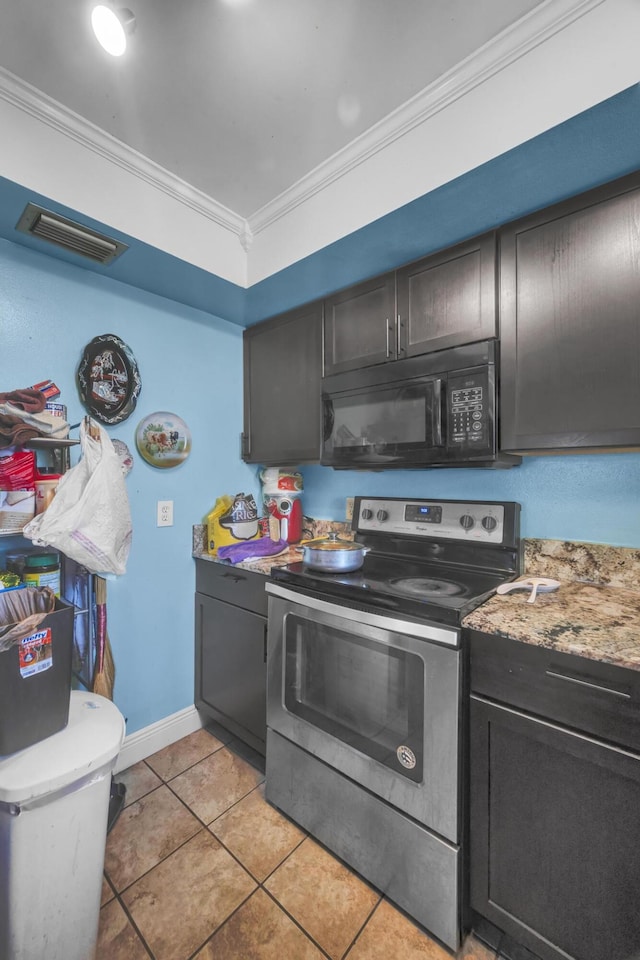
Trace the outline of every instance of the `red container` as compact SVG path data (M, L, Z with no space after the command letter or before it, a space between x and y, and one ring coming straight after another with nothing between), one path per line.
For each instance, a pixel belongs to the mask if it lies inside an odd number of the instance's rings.
M265 498L265 504L270 514L280 522L280 538L290 543L298 543L302 536L302 507L300 498L289 495L272 495Z

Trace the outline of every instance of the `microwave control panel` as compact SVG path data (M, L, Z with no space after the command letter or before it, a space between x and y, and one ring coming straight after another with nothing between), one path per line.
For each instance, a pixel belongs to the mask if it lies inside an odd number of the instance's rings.
M483 452L492 446L491 442L493 418L493 396L490 392L489 381L486 370L481 371L470 371L461 375L449 376L447 394L447 446L467 452Z

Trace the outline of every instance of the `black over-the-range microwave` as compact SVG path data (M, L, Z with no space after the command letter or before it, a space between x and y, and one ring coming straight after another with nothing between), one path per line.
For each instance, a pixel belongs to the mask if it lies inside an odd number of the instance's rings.
M388 362L324 378L322 382L323 418L322 464L344 469L377 469L437 466L510 467L521 463L521 457L499 453L498 445L496 366L497 341L483 341L415 357Z

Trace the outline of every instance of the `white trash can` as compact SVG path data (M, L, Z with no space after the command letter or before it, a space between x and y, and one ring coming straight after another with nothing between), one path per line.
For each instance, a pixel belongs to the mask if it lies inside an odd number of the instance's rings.
M94 954L98 927L111 781L111 774L124 737L124 718L112 702L95 694L72 691L67 728L17 753L0 758L0 960L91 960Z

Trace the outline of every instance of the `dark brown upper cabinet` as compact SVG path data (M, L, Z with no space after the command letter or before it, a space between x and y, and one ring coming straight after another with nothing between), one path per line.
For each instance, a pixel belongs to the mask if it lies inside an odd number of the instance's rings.
M325 300L324 343L324 376L490 338L496 337L496 235L490 232L412 263L395 272L389 273L341 291Z
M492 338L497 335L496 301L497 272L496 265L496 233L489 233L469 240L410 264L397 271L397 319L399 327L399 356L410 357L463 344Z
M338 292L324 301L324 372L326 376L380 363L396 358L398 351L396 328L395 273L391 272Z
M314 302L244 330L244 432L242 438L242 457L246 462L267 465L294 465L305 462L318 462L320 450L320 384L322 361L322 302Z
M501 449L514 452L561 451L626 448L640 445L640 173L636 173L508 225L500 234L501 258L500 305L501 317Z

